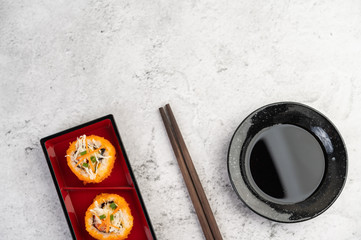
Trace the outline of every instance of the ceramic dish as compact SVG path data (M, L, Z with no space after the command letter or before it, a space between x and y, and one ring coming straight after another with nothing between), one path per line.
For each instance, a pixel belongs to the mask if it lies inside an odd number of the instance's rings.
M132 214L134 218L133 227L127 239L156 239L152 226L143 201L130 165L113 117L111 114L81 125L50 136L40 140L53 180L69 226L73 239L93 239L86 230L85 225L85 214L88 208L92 203L94 198L101 193L112 193L117 194L125 199L128 203ZM90 135L96 135L105 138L114 146L117 153L113 169L110 176L100 183L89 183L85 185L82 181L78 179L68 166L65 155L70 143L74 141L83 134Z
M341 192L345 182L347 173L347 155L344 143L339 133L333 124L323 115L317 111L305 105L291 102L282 102L268 105L260 108L249 115L238 127L233 136L229 147L228 158L228 172L233 187L241 200L251 209L258 214L271 220L288 223L304 221L319 215L332 205ZM319 146L324 157L324 162L322 166L323 171L318 184L312 191L309 196L291 201L280 198L270 196L259 189L255 183L256 179L250 172L249 153L253 143L263 132L275 126L292 126L306 132L310 135Z

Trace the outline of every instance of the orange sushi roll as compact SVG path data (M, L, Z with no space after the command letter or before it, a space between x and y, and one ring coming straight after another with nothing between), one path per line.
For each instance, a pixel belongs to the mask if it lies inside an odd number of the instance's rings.
M107 140L101 137L95 135L85 136L87 135L82 135L75 141L71 143L67 151L67 163L71 170L84 184L89 183L97 183L101 182L110 175L113 168L116 156L116 152L114 146Z
M86 229L92 237L96 239L103 240L117 240L126 239L130 233L133 226L133 217L130 210L128 204L124 198L116 194L107 194L103 193L95 197L93 202L86 211L85 220Z

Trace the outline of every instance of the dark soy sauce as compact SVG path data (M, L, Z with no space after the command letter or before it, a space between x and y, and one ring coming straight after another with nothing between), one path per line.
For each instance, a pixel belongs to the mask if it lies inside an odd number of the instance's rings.
M290 204L302 201L309 197L317 188L321 182L325 171L325 159L323 151L320 145L313 135L302 128L288 124L278 124L263 130L254 137L249 146L246 159L246 172L252 186L256 192L266 199L281 204Z

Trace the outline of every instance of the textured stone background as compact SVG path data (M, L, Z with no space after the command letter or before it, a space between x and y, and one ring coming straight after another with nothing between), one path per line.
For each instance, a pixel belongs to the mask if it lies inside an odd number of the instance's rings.
M361 53L361 1L253 1L241 0L181 1L157 0L117 1L0 1L0 150L1 154L0 185L1 239L67 239L71 237L39 143L40 138L110 113L114 114L157 235L161 239L203 239L202 233L158 112L158 107L170 102L177 117L207 195L225 239L361 239L361 165L360 161ZM298 101L316 108L330 118L340 130L347 145L349 156L349 175L343 193L331 208L315 219L297 224L281 224L269 221L255 214L242 203L231 188L226 168L226 157L229 141L238 124L252 111L265 104L285 100Z

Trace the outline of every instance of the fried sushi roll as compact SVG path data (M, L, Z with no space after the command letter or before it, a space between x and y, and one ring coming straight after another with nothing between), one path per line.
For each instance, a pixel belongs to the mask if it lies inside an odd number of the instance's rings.
M86 211L85 220L86 229L92 237L98 239L107 240L126 239L130 233L133 226L133 217L127 202L126 202L124 198L116 194L106 194L104 193L97 196L96 197L93 202Z
M71 170L84 184L89 183L97 183L101 182L110 175L114 165L115 157L116 153L115 149L111 143L107 140L101 137L93 135L88 136L82 135L81 137L77 138L77 140L71 143L67 151L67 163Z

